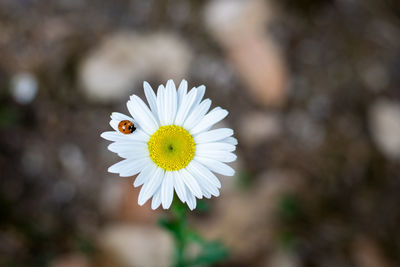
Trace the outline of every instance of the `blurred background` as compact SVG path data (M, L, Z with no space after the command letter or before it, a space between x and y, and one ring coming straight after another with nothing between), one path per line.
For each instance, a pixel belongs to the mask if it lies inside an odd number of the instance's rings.
M199 203L203 210L190 213L189 223L207 239L221 241L230 249L229 257L217 266L338 267L400 267L400 72L400 2L396 0L247 0L162 0L122 0L106 1L82 0L0 0L0 266L50 266L54 267L123 266L170 266L173 245L171 237L157 226L157 218L166 214L163 210L152 211L147 203L143 208L137 205L138 189L132 186L133 178L123 178L107 173L107 168L120 159L106 149L108 142L100 138L100 133L111 129L108 124L111 111L127 112L125 104L130 94L143 95L142 84L145 79L154 87L172 77L176 83L186 78L191 86L207 85L206 97L231 112L223 125L234 129L239 142L235 177L220 177L223 184L220 197Z

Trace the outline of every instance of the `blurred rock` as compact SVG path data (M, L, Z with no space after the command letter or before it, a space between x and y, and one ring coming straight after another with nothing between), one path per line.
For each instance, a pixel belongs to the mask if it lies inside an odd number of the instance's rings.
M166 12L169 18L173 23L173 24L177 26L185 24L190 18L190 13L191 9L190 2L183 0L177 0L179 1L174 1L168 4L166 8L167 8Z
M43 151L39 145L32 142L30 142L31 144L30 145L26 147L26 149L23 153L21 159L22 170L28 175L30 176L34 176L39 174L42 172L45 161L45 157L44 156Z
M50 199L51 203L54 203L61 204L70 202L72 200L76 193L76 188L74 184L69 181L63 180L59 181L57 181L52 187L52 191L50 196L51 200Z
M301 41L298 47L298 55L299 59L303 64L310 65L316 65L321 64L321 56L325 50L324 48L319 41L320 40L312 39L306 39L302 41Z
M117 177L112 177L106 176L106 178L102 184L99 200L100 204L99 206L102 213L104 214L109 218L116 218L122 201L122 193L124 189L125 183L114 180L119 178Z
M92 266L90 263L89 259L85 256L81 254L72 254L68 255L60 256L51 262L50 267L88 267Z
M275 251L270 255L268 257L267 263L263 266L268 267L300 267L301 265L299 260L294 254L284 250L280 249Z
M255 146L261 143L274 138L278 136L282 132L280 121L276 114L267 113L259 112L251 112L244 115L240 120L239 133L241 142L249 146Z
M390 158L395 159L400 159L400 103L389 100L384 99L380 99L375 102L370 108L369 113L369 125L372 136L376 144L383 154Z
M37 93L38 87L38 83L36 78L33 74L25 72L21 72L14 75L11 80L11 93L15 101L20 104L27 104L33 101Z
M293 74L290 80L290 82L288 90L291 99L301 101L307 101L309 97L309 91L311 87L309 81L304 77L300 75Z
M251 260L267 253L273 249L275 237L275 226L277 222L276 210L278 201L283 193L291 192L295 192L300 189L302 184L300 178L292 173L278 170L272 170L260 175L250 191L240 192L234 192L231 194L226 194L215 203L213 216L208 222L203 222L198 227L201 232L209 240L218 239L222 241L232 252L231 260L234 262L240 262L245 263Z
M10 231L6 231L2 230L1 232L0 230L0 254L5 255L16 255L22 251L23 249L23 240L21 240L21 236L16 232ZM0 261L0 265L2 263L1 259Z
M377 92L384 90L389 83L389 76L385 67L380 64L372 64L374 65L369 65L365 67L364 68L361 72L361 75L364 83L370 91Z
M300 145L307 147L312 149L318 147L324 140L325 136L325 132L324 128L314 121L306 112L299 110L294 110L289 113L287 117L285 122L289 132L292 135L296 138Z
M212 55L198 55L193 63L191 67L191 75L196 79L203 81L207 81L207 84L215 83L220 89L226 91L223 93L229 93L233 90L232 84L235 83L235 72L230 64L226 61ZM212 87L209 86L207 90L212 90Z
M66 170L69 173L73 176L81 176L85 170L86 164L86 162L81 150L80 147L74 144L67 143L63 145L62 146L59 151L59 158L63 166Z
M147 201L145 205L141 206L138 203L138 197L141 187L135 189L132 184L135 179L130 179L128 183L123 186L122 190L121 201L118 208L118 216L117 216L120 221L149 223L156 224L156 219L158 212L151 209L151 200Z
M352 255L357 267L394 267L384 255L381 249L375 241L365 236L359 236L354 239L352 250Z
M103 214L109 218L124 222L130 222L155 223L157 212L151 209L151 200L141 207L138 203L138 197L141 187L135 189L132 184L135 179L109 176L108 175L102 185L100 201L100 208Z
M309 100L308 107L308 113L314 118L318 120L321 120L326 119L330 116L331 112L331 101L328 95L320 94L315 96L314 96Z
M228 57L235 67L247 85L255 102L265 106L280 106L285 103L287 94L286 89L287 71L285 65L276 45L269 36L265 34L265 29L270 19L271 8L267 1L255 0L248 1L228 0L216 0L210 2L206 8L204 16L206 25L217 40L226 51Z
M184 78L187 72L192 58L193 53L188 45L180 38L173 34L160 32L155 34L141 35L130 32L125 32L108 36L95 48L89 54L82 62L79 75L85 94L93 100L104 101L112 101L125 99L127 95L131 94L134 87L142 83L144 78L156 77L162 80L173 79L177 82Z
M106 227L99 235L98 241L100 252L98 255L97 263L95 266L105 267L112 266L136 267L137 266L156 267L171 266L173 249L174 248L173 241L167 232L156 227L125 225L116 224Z

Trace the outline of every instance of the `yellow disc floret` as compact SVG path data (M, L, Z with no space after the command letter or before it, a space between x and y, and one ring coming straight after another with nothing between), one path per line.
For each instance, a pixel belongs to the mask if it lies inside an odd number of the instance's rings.
M176 171L186 167L193 158L195 153L195 148L196 148L194 140L191 134L181 126L170 125L168 126L161 126L150 138L148 142L148 148L150 157L155 164L166 171Z

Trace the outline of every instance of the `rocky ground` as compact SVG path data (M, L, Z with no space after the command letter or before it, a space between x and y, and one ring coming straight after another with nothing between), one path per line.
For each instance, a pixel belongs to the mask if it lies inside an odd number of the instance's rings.
M172 250L172 238L157 227L156 220L165 213L137 205L138 190L132 187L132 180L106 173L107 167L119 159L106 150L107 142L100 138L100 133L109 129L109 114L113 111L127 112L125 104L128 95L134 93L142 95L142 82L147 79L153 86L172 78L177 82L184 77L192 86L207 85L206 96L231 112L224 124L234 129L239 142L235 167L237 173L234 178L221 177L222 187L221 197L204 202L208 209L191 213L190 222L205 238L222 240L230 250L229 259L218 266L345 266L388 267L400 265L400 239L397 234L400 221L400 77L400 6L396 0L361 0L241 1L233 0L199 1L170 0L166 1L119 0L111 1L79 0L2 0L0 7L0 266L170 266Z

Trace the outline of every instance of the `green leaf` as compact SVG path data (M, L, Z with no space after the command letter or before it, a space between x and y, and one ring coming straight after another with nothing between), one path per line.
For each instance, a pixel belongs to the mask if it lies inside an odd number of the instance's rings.
M210 206L207 201L203 200L198 200L197 204L196 211L202 212L206 212L210 210Z
M158 224L163 228L175 234L177 234L179 231L179 225L178 221L169 220L164 218L160 218L158 221Z
M205 242L203 245L203 250L198 257L194 259L192 264L195 265L209 265L217 263L227 259L229 255L229 251L228 250L221 242L217 241L214 241L210 242Z

